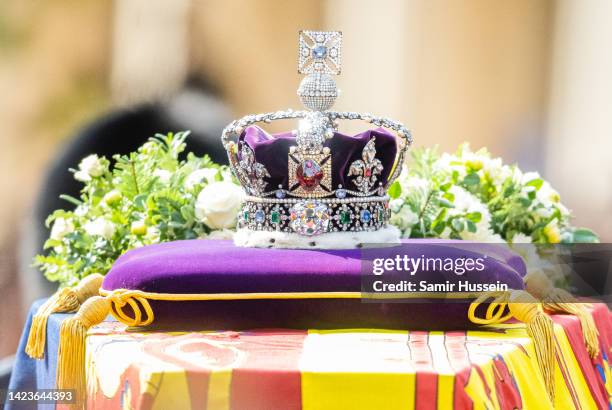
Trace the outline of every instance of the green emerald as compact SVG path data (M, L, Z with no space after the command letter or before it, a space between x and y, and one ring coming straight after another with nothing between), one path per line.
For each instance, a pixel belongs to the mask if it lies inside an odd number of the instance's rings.
M250 220L249 219L249 213L248 211L244 211L243 214L243 219L246 221Z
M350 223L350 213L347 211L342 211L340 214L340 220L342 224L346 224Z
M378 218L381 223L384 219L384 211L383 209L379 209L378 214Z
M280 221L280 213L277 211L272 211L271 214L271 222L275 224L279 223Z

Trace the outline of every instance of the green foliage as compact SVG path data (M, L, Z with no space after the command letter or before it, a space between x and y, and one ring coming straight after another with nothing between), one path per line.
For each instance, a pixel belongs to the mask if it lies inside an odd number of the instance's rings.
M58 282L62 285L73 285L81 278L93 273L106 274L116 259L129 249L159 242L202 237L211 232L211 228L196 218L194 209L198 194L210 182L206 177L194 178L194 172L209 169L213 174L216 169L215 179L231 178L228 168L214 164L207 156L202 158L189 154L181 160L188 132L181 132L176 134L156 135L137 150L127 155L113 156L114 166L110 166L110 161L93 155L85 158L74 172L76 178L84 182L79 199L63 195L63 199L76 207L71 211L57 210L50 215L46 222L48 227L52 227L50 237L45 244L46 254L37 256L34 262L44 273L49 280Z
M515 241L541 243L576 242L598 242L597 235L588 229L571 227L571 214L560 201L559 194L543 179L536 173L523 173L518 167L506 165L498 158L494 158L484 149L474 152L466 145L462 145L455 154L438 154L435 148L421 148L412 151L412 161L394 185L399 183L400 187L390 189L391 208L394 212L392 220L407 237L437 237L475 240L485 242Z

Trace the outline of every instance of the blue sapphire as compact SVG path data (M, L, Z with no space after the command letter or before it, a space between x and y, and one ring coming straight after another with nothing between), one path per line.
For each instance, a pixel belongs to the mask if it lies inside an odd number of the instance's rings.
M347 195L347 193L345 189L340 188L338 189L337 189L335 193L336 197L342 199L346 197Z
M265 214L263 210L257 210L255 213L255 219L257 223L263 223L265 220Z
M316 45L312 50L312 56L316 59L324 59L327 55L327 47L326 47L322 45Z
M277 190L275 194L276 198L281 199L285 198L286 194L284 190L279 190L281 189Z
M368 210L361 210L360 215L360 219L362 223L367 223L371 220L372 216L370 211Z

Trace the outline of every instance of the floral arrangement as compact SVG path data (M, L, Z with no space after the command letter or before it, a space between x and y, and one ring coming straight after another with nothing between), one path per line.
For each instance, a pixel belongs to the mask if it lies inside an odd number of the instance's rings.
M137 151L125 156L115 156L112 170L108 159L90 155L81 161L77 170L72 170L76 179L84 183L80 198L61 196L76 206L73 211L57 210L46 220L51 229L50 236L44 245L48 252L35 258L35 265L41 269L49 280L59 282L63 285L73 285L81 278L93 273L105 274L120 255L130 249L160 242L207 237L226 238L232 236L228 228L235 227L235 218L242 200L242 189L233 181L230 170L226 167L215 164L207 157L198 157L190 153L184 159L180 159L188 132L156 136L140 147Z
M73 172L75 178L84 184L79 198L61 196L75 206L73 211L57 210L46 220L52 231L45 244L46 254L37 256L35 262L49 280L59 282L63 286L73 285L81 278L93 273L107 273L118 256L130 249L165 241L199 238L230 238L243 197L243 191L232 177L228 168L214 163L207 157L198 157L190 153L182 158L188 132L155 136L134 152L125 156L115 156L112 167L108 159L92 155L84 158ZM439 154L433 149L413 149L412 163L390 188L392 221L406 237L437 237L489 242L528 243L548 244L562 242L596 242L598 237L590 230L571 227L569 210L560 201L559 194L536 173L523 173L515 166L504 165L499 157L494 159L484 150L473 152L464 144L456 154Z
M438 154L435 149L419 149L412 151L412 163L388 191L392 199L390 206L393 212L391 222L400 228L404 237L436 237L487 242L527 243L544 244L586 242L598 242L597 236L588 229L572 227L570 211L561 203L559 194L536 172L523 173L517 166L503 164L501 158L494 158L484 149L474 152L465 144L454 154Z

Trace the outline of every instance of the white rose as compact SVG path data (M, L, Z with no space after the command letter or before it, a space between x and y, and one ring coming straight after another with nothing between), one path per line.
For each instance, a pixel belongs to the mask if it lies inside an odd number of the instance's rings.
M84 182L90 181L92 177L98 177L102 175L105 171L105 167L101 160L96 154L93 154L83 158L79 164L78 170L75 173L74 177L78 180Z
M222 229L234 226L236 217L241 205L244 194L240 187L230 182L223 181L209 184L198 195L195 206L195 214L198 219L214 229Z
M92 221L87 222L84 226L85 232L92 236L101 236L108 240L110 240L115 232L115 225L111 222L101 217L100 217Z
M156 169L153 173L154 176L157 177L160 182L165 184L168 183L172 175L171 171L160 169Z
M50 238L54 240L61 240L65 235L74 231L74 225L71 219L57 218L54 222L51 231Z
M203 168L192 172L185 180L185 188L190 190L196 185L201 183L205 179L210 183L214 182L215 178L218 173L218 170L213 168Z

